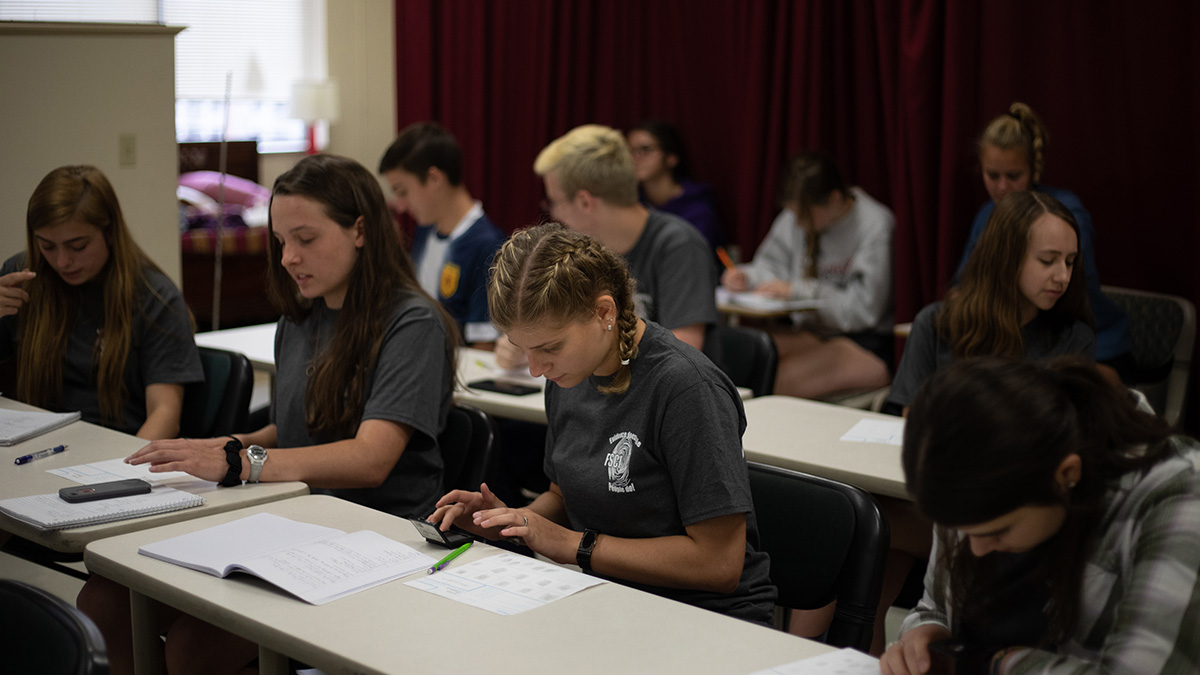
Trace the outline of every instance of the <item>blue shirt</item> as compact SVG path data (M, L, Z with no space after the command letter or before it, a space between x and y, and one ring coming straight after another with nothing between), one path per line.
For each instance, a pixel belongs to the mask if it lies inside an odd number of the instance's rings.
M485 215L481 215L466 231L451 241L442 263L437 299L458 324L466 342L484 342L494 340L496 335L490 324L487 303L486 287L488 275L495 254L505 240L505 236ZM429 236L438 236L435 225L425 225L417 228L413 238L412 255L415 265L419 268Z

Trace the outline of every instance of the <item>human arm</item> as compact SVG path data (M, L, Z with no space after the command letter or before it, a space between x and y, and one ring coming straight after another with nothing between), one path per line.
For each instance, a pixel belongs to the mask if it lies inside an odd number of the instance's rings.
M753 289L770 280L782 280L786 282L799 277L800 268L797 259L802 256L802 237L796 224L794 216L790 210L784 209L775 218L766 236L757 248L751 261L736 268L745 275L746 288Z
M502 334L497 337L495 344L495 360L498 367L505 370L514 370L528 366L528 360L524 352L509 341L506 335Z
M942 303L934 303L922 309L915 317L890 389L887 400L889 404L906 408L910 406L919 387L938 367L938 351L939 339L937 335L936 318Z
M703 350L706 324L698 323L685 326L678 327L671 330L675 337L682 341L699 350Z
M180 419L182 410L184 389L182 385L170 383L147 384L145 394L146 410L147 414L146 419L135 435L141 439L151 440L172 438L179 434Z
M933 642L951 637L950 624L946 608L946 592L949 582L939 565L941 540L935 533L924 579L924 592L922 597L902 622L896 642L889 646L880 659L881 672L885 675L915 675L928 672L932 661L928 647Z
M353 438L326 444L271 450L259 478L263 482L286 481L301 481L320 488L353 488L376 487L386 479L400 457L413 434L412 428L407 425L380 419L363 420ZM175 439L154 441L129 456L125 462L136 465L149 463L151 472L183 471L205 480L220 481L228 471L224 447L227 437L212 439ZM243 448L242 479L248 478L250 467ZM246 441L253 441L255 436L265 436L273 426L244 437Z

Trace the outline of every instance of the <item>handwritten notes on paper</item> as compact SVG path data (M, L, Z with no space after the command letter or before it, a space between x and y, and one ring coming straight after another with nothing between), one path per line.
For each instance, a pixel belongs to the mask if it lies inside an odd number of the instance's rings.
M579 591L605 582L599 579L554 564L515 554L503 553L478 560L406 582L406 585L502 615L512 615L556 601Z

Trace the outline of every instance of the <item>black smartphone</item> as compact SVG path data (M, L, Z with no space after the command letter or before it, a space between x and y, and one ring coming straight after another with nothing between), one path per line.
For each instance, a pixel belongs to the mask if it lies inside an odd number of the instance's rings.
M75 503L128 496L149 493L152 485L141 479L126 479L64 488L59 489L59 497L68 502Z
M468 387L478 389L516 396L522 396L540 392L540 388L532 386L491 379L468 382Z
M469 534L455 529L444 532L436 525L426 520L417 518L408 518L414 525L419 532L428 542L448 548L456 548L474 539Z

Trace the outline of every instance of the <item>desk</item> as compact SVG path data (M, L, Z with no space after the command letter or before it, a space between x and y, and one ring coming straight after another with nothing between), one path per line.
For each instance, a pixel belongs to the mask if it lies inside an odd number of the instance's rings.
M270 323L258 325L195 334L195 341L197 345L242 353L246 355L254 369L266 372L273 376L275 372L274 342L277 323Z
M783 396L764 396L745 402L747 422L743 443L747 459L771 465L813 474L851 484L873 493L911 500L906 490L900 448L892 445L843 441L839 439L862 418L896 420L893 416L803 399Z
M0 499L58 492L60 488L76 484L51 473L46 470L124 457L145 445L142 439L82 421L76 422L13 446L0 449ZM0 512L0 529L60 552L82 552L86 544L102 538L290 497L307 494L308 485L298 482L263 483L230 488L218 488L215 483L189 477L166 480L165 485L203 496L206 502L202 506L156 515L64 530L43 532L28 524ZM67 451L22 465L14 465L12 459L59 444L70 445ZM35 410L39 409L5 398L0 398L0 407L17 410Z
M564 673L607 675L626 672L722 673L740 675L829 652L831 647L611 583L591 588L551 604L516 615L501 616L408 587L400 579L320 606L309 605L258 579L243 575L222 579L137 554L139 546L225 522L260 511L349 531L370 529L439 557L446 552L424 542L409 522L329 496L310 495L91 543L84 556L89 569L132 588L135 611L135 646L162 651L156 635L139 623L160 601L227 628L259 644L263 674L287 662L279 654L293 657L329 673L474 673L535 675ZM498 551L478 543L457 560L467 562ZM152 652L141 651L138 673L151 673Z

